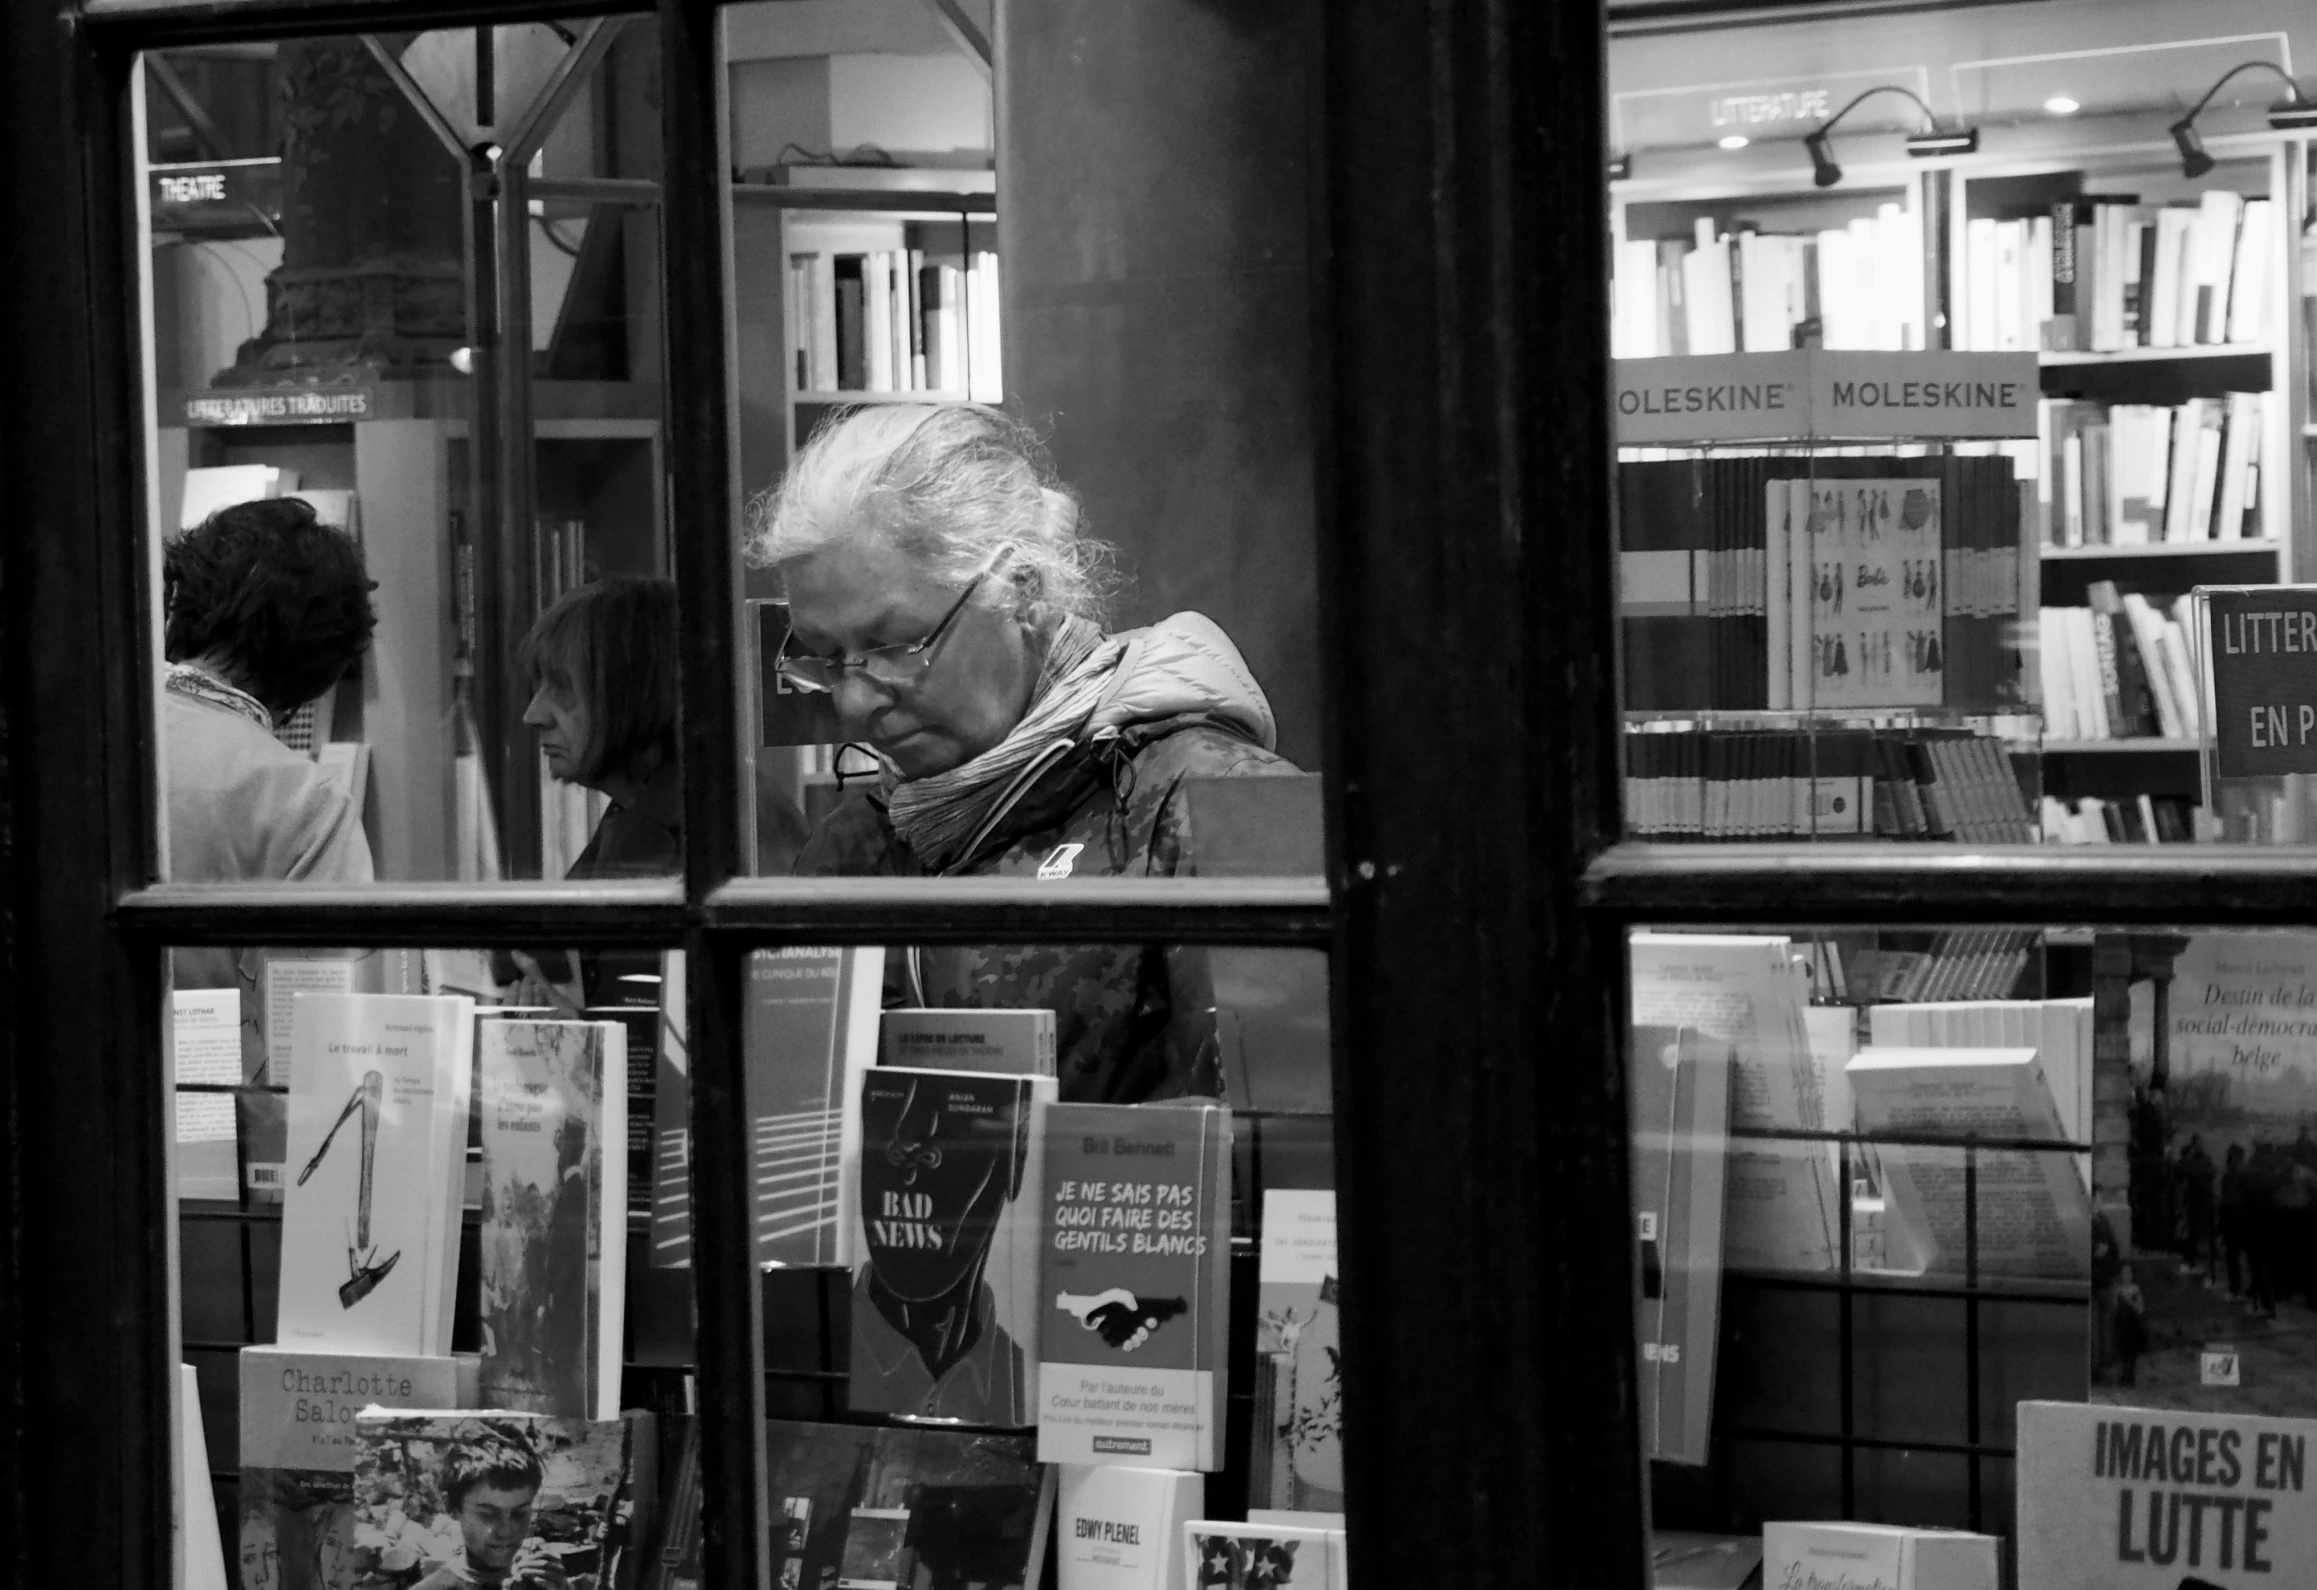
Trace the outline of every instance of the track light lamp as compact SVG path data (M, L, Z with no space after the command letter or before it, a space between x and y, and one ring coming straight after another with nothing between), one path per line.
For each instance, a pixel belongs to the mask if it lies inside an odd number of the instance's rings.
M1814 185L1822 188L1837 185L1844 173L1832 157L1830 141L1831 130L1863 100L1878 93L1899 93L1920 108L1928 124L1925 130L1904 139L1908 155L1919 158L1976 152L1980 138L1976 127L1940 128L1936 115L1920 97L1900 85L1878 85L1861 92L1802 140L1812 162Z
M2296 80L2272 62L2256 60L2241 63L2224 73L2186 115L2167 129L2180 152L2184 175L2191 179L2202 177L2214 169L2215 161L2206 151L2194 123L2224 86L2242 73L2257 70L2272 73L2285 83L2291 99L2271 105L2266 113L2272 129L2287 130L2317 128L2317 104L2303 94Z

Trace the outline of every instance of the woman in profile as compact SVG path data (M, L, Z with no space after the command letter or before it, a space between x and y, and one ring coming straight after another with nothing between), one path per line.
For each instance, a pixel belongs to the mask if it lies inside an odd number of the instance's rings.
M517 660L535 691L522 720L539 731L540 747L555 778L606 794L612 803L565 877L574 880L673 875L682 869L682 788L677 746L678 679L676 593L672 580L623 575L572 590L541 615L521 642Z

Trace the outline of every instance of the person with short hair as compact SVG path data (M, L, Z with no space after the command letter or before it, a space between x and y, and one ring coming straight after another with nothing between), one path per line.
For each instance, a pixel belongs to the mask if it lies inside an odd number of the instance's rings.
M459 1552L418 1583L414 1590L472 1590L476 1587L529 1586L542 1590L567 1590L568 1580L540 1538L531 1533L536 1498L544 1483L544 1468L532 1444L517 1431L495 1429L481 1437L452 1446L442 1458L439 1483L445 1505L459 1526L462 1543Z
M539 731L540 746L553 776L606 794L613 803L565 877L573 879L670 875L682 868L682 787L677 745L678 679L676 590L673 581L657 577L617 576L574 589L541 614L519 645L518 664L535 691L522 720Z
M309 503L284 497L230 505L165 544L163 559L166 675L163 684L162 731L169 879L180 882L267 881L360 884L373 879L373 860L349 793L323 774L314 759L281 743L275 732L295 711L333 686L368 649L376 621L361 550L345 533L320 523Z
M843 800L812 835L794 866L799 874L1018 875L1054 882L1085 876L1170 876L1194 871L1194 837L1180 789L1186 779L1296 773L1276 751L1272 709L1231 639L1203 615L1182 612L1138 630L1106 632L1111 550L1082 530L1078 505L1029 428L998 410L970 403L865 405L823 425L798 454L778 488L752 505L750 556L779 574L791 624L775 669L792 688L828 693L847 732L864 740L883 766L875 787ZM1061 1098L1123 1103L1222 1091L1211 972L1203 949L1181 945L921 946L893 957L908 970L907 1004L1055 1008Z

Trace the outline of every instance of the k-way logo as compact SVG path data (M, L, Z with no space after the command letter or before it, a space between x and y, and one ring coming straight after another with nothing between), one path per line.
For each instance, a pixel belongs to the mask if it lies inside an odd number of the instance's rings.
M1082 843L1066 843L1056 847L1039 866L1036 876L1042 880L1056 880L1066 878L1072 874L1075 858L1085 847Z

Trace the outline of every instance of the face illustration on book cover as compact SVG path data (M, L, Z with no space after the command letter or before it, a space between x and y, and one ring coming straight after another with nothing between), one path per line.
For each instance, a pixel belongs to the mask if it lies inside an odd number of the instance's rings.
M2170 963L2164 1032L2156 1034L2152 983L2135 986L2133 1094L2124 1118L2129 1207L2109 1213L2106 1253L2094 1232L2091 1400L2105 1404L2305 1417L2317 1410L2317 1105L2317 934L2211 933L2187 937ZM2158 1039L2166 1062L2161 1077L2154 1066Z
M620 1422L432 1414L365 1421L354 1484L355 1520L352 1554L359 1586L412 1585L418 1590L467 1590L477 1584L543 1590L609 1590L616 1565L616 1516L628 1465L627 1426Z
M791 1590L816 1590L849 1582L1020 1590L1043 1551L1042 1531L1050 1486L1030 1437L905 1428L773 1422L767 1424L766 1458L771 1504L775 1584Z
M993 1386L1018 1387L1023 1378L1022 1352L1003 1330L984 1275L995 1230L1007 1204L1019 1195L1031 1122L1027 1108L993 1115L973 1108L980 1095L961 1092L939 1075L898 1072L869 1077L863 1087L862 1219L866 1242L866 1301L882 1322L907 1343L923 1374L936 1383L976 1352L991 1365ZM993 1399L1002 1407L1013 1399L1010 1390ZM867 1367L855 1361L856 1378Z

